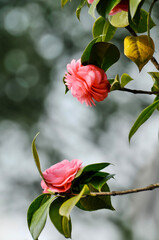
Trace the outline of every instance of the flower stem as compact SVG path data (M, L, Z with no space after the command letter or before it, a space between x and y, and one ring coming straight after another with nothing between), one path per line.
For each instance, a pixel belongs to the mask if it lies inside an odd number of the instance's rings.
M133 94L143 94L154 95L158 95L159 93L159 91L148 91L140 90L125 88L121 88L117 90L127 92L129 92Z

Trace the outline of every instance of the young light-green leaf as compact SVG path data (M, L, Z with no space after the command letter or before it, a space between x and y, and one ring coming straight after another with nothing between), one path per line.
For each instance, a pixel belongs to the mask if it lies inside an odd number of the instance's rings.
M90 6L88 13L95 19L96 19L95 14L96 7L98 3L100 0L94 0L92 4Z
M125 27L129 25L128 17L128 13L126 11L122 11L120 12L119 12L116 14L112 16L109 16L108 18L111 24L112 25L117 28L121 28Z
M154 102L142 111L135 122L130 131L129 136L129 143L132 137L141 125L147 120L148 120L153 113L157 107L159 103L159 100L158 100Z
M61 0L61 6L64 7L69 0Z
M35 143L36 139L39 134L40 133L37 133L33 140L32 145L32 151L35 163L40 174L43 180L45 181L45 180L42 173L41 169L40 162L36 147Z
M129 82L133 80L133 78L131 78L127 73L123 73L125 74L122 74L121 79L121 86L122 88L126 86Z
M28 220L28 226L32 236L34 240L37 240L40 234L44 227L46 222L47 216L49 209L49 207L51 203L54 199L55 197L53 198L52 199L50 194L43 194L41 195L33 201L28 210L27 218Z
M134 17L138 7L140 7L138 6L144 2L144 0L129 0L129 4L130 12L132 19Z
M112 84L111 83L111 87L110 91L118 90L121 89L120 80L119 79L119 75L117 74Z
M86 0L81 0L81 2L77 8L76 11L76 15L78 19L79 20L80 20L80 16L81 10L85 5L87 2Z
M59 215L65 216L69 221L70 215L70 213L74 206L76 205L83 195L89 192L89 189L87 185L84 185L84 186L80 193L77 195L71 198L64 202L60 208L59 213L61 214Z

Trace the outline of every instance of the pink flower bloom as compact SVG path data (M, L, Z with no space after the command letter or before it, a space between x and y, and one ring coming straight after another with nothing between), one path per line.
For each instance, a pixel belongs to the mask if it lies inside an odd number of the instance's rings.
M100 68L94 65L89 65L83 66L80 59L77 61L73 59L70 64L67 65L67 71L68 71L65 75L65 84L67 85L68 89L70 89L73 96L77 98L82 104L85 102L87 106L92 106L92 102L95 105L94 99L95 100L99 102L104 100L107 96L110 91L110 84L107 79L107 77L104 71Z
M43 193L49 193L48 189L49 190L53 192L65 192L69 190L71 188L72 182L74 179L76 174L82 166L82 161L77 159L73 159L70 163L68 160L64 160L54 165L47 169L43 172L43 176L45 180L45 183L43 179L41 182L41 186L44 190Z
M91 4L95 1L93 0L88 0L88 3Z
M118 13L119 12L124 11L128 12L129 2L129 0L123 0L113 8L109 14L110 15L114 15ZM95 1L93 0L88 0L88 3L91 4Z
M129 2L129 0L123 0L113 8L109 14L110 15L114 15L118 13L119 12L124 11L128 12Z

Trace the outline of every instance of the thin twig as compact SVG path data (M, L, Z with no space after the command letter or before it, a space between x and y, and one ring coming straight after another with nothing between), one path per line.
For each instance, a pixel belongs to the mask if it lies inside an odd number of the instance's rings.
M139 188L126 190L120 191L104 192L90 192L90 194L88 195L93 196L111 196L124 195L134 193L140 192L153 190L157 188L159 188L159 183L155 183L157 184L153 184L143 188Z
M159 91L148 91L140 90L125 88L121 88L117 90L127 92L129 92L133 94L143 94L154 95L158 95L159 93Z

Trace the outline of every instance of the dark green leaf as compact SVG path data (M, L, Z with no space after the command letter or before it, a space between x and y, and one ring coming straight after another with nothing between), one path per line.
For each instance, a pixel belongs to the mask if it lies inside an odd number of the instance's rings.
M89 183L92 179L93 177L97 175L97 173L101 174L103 173L99 172L101 173L98 172L103 169L108 166L109 166L109 163L100 163L96 164L92 164L85 167L79 172L78 173L76 176L76 177L72 183L72 190L73 192L77 192L77 193L82 189L84 185Z
M44 227L46 222L47 216L49 209L49 207L54 198L53 197L52 199L50 194L43 194L41 195L33 201L28 210L27 216L28 226L34 240L37 240L40 234Z
M87 45L87 46L84 51L82 55L81 60L82 65L87 65L88 62L90 57L91 51L93 46L96 42L100 42L102 39L102 37L98 37L94 39Z
M35 142L37 137L39 133L34 137L32 144L32 152L34 157L35 163L40 174L43 180L45 181L45 180L42 173L40 163L39 157L37 152Z
M116 61L117 62L120 56L120 53L117 47L114 45L110 43L104 42L95 42L92 47L89 55L87 59L83 64L84 65L92 64L104 70L105 71L107 71L109 67L113 65Z
M148 14L145 10L141 9L139 15L138 21L135 23L136 22L132 21L130 15L129 18L129 23L131 28L137 33L143 33L147 31L147 22ZM154 27L155 25L154 20L153 22L152 18L150 18L150 29Z
M111 40L113 37L116 31L116 28L112 26L108 20L103 18L104 17L99 17L95 22L93 26L92 33L93 33L93 37L95 38L101 36L102 36L102 40L103 42L107 42Z
M80 16L81 10L85 5L87 2L87 0L82 0L78 7L77 7L76 11L76 15L79 20L80 20Z
M142 111L141 113L138 117L131 129L129 135L129 143L132 137L141 125L147 120L148 120L153 113L154 111L157 107L159 103L159 100L158 100L154 102Z
M62 234L67 238L70 238L71 236L71 219L67 220L69 219L63 219L64 217L59 214L59 210L61 206L67 199L62 197L59 197L57 198L51 203L49 211L49 215L52 222L58 231ZM69 229L68 227L69 225Z
M119 79L119 75L117 74L111 86L110 92L111 91L117 90L122 88L121 87Z
M128 74L124 73L123 75L122 73L121 80L121 86L122 88L126 86L129 82L133 80Z
M86 196L88 197L81 198L79 202L77 203L77 207L83 210L88 211L93 211L101 209L107 209L114 210L114 209L111 203L111 199L110 196ZM110 192L108 185L105 183L102 188L101 191L104 192ZM94 187L90 185L89 187L92 192L97 192L96 189L92 188Z
M65 86L65 93L66 95L69 90L66 84L65 83L65 75L63 78L63 82Z
M100 15L105 18L106 18L112 9L113 8L122 0L110 0L108 1L104 0L100 0L98 4L97 5L97 11L99 14Z

